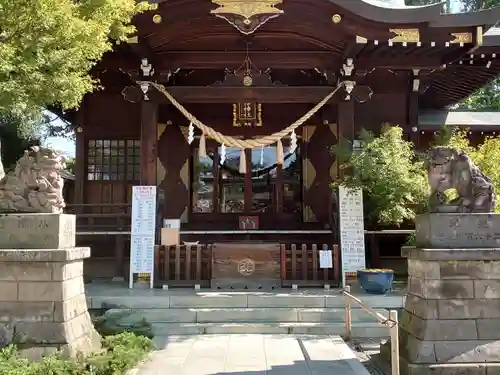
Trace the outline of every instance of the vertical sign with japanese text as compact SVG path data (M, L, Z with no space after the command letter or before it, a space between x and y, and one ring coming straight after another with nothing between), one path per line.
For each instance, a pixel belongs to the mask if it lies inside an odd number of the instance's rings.
M342 271L342 280L345 285L346 274L349 276L366 267L365 262L364 220L363 211L363 195L361 189L349 189L340 185L339 190L339 221L341 249Z
M152 288L154 274L154 253L155 237L156 205L156 186L132 186L132 193L131 235L130 264L129 287L133 287L133 274L149 274L150 278L150 287Z

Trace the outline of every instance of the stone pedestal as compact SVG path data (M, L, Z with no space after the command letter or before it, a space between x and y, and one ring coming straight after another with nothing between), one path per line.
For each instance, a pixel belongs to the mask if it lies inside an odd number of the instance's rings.
M406 302L400 321L400 362L402 375L425 375L429 374L450 375L500 375L500 245L493 247L500 235L500 215L486 214L430 214L419 218L416 232L417 244L433 245L433 248L411 248L406 250L409 277ZM391 348L387 345L382 348L382 355L389 355Z
M24 355L32 360L61 348L67 354L73 356L80 352L85 354L100 348L100 337L94 329L87 307L83 281L83 259L90 257L90 248L75 248L75 215L43 214L0 215L0 347L12 342L18 345ZM17 248L20 243L24 245L24 249Z

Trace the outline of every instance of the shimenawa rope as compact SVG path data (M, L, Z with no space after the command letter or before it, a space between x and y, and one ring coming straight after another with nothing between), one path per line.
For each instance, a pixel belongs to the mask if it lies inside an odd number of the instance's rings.
M248 149L259 148L280 142L281 139L302 125L309 119L330 100L343 85L342 82L329 94L300 118L292 124L280 131L257 139L239 139L229 136L223 134L204 124L193 115L168 92L164 86L156 83L150 82L151 87L152 86L165 95L165 96L191 123L201 130L204 135L227 147L231 147L243 149Z

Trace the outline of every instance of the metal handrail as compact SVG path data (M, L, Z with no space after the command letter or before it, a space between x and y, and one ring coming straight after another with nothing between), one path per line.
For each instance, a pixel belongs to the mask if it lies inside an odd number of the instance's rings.
M389 329L390 336L391 356L391 375L400 375L399 356L399 327L398 314L396 310L389 310L389 317L387 317L382 314L372 310L364 304L361 300L350 293L350 286L345 286L343 293L345 300L346 340L349 340L352 336L351 307L351 300L358 304L366 313L376 318L379 323L385 326Z

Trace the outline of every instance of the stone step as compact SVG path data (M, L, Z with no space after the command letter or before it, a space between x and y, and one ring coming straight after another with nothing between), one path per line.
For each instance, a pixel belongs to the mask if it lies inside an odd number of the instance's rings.
M272 322L281 323L304 322L341 322L345 321L345 310L340 308L318 308L314 309L298 308L252 308L230 309L224 308L202 309L138 309L133 311L143 316L149 323L225 323L229 322L233 323L244 322ZM376 322L376 319L359 308L352 308L351 313L352 322ZM376 309L375 311L388 317L388 310L384 309Z
M97 294L90 293L88 300L88 306L97 309L104 307L103 304L112 307L125 307L134 309L179 308L288 308L344 308L345 300L339 291L333 291L329 293L316 293L306 294L309 292L278 292L273 293L243 292L203 292L185 291L177 293L177 291L155 291L150 293L135 291L130 295L121 293ZM402 308L404 299L403 295L393 295L379 296L363 294L360 298L367 307L374 308L396 309Z
M221 334L313 334L336 335L345 335L345 323L325 323L303 322L298 323L254 322L241 322L237 323L153 323L153 332L156 336L175 335ZM352 338L386 338L390 335L388 329L378 323L352 323Z

